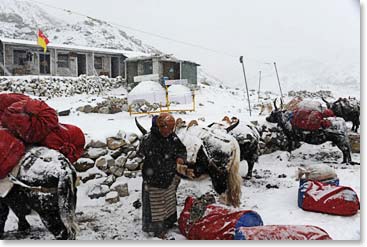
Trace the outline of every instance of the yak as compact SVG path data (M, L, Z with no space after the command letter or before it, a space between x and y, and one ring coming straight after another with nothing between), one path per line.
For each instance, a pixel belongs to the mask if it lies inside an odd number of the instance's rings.
M208 174L211 179L214 190L220 195L224 197L226 202L232 206L237 207L240 205L241 185L242 178L239 175L240 149L237 141L230 135L222 131L199 126L196 122L192 122L187 125L177 119L175 132L185 146L187 151L187 160L185 162L189 169L193 169L196 179ZM148 133L139 123L135 117L136 125L143 134L144 135ZM232 126L228 128L228 131L234 127Z
M331 109L337 117L341 117L342 118L346 121L351 121L353 125L352 127L352 131L357 132L360 124L360 102L353 98L340 98L336 101L332 103L327 102L322 96L322 100L326 103L328 109Z
M13 185L5 196L0 198L0 238L4 233L4 228L9 212L10 207L18 219L18 231L22 231L26 232L30 230L30 226L25 217L30 213L31 209L37 212L46 228L59 240L74 240L78 231L78 227L75 221L76 195L76 171L65 156L54 150L49 149L45 147L34 147L27 151L25 155L19 162L19 171L17 175L9 177Z
M342 118L335 117L329 118L332 124L330 128L323 129L321 128L317 130L313 131L307 131L293 127L289 120L294 112L283 110L277 107L276 102L276 98L273 103L274 103L274 109L270 115L266 117L266 121L273 123L277 123L279 127L283 130L289 141L289 145L288 150L290 152L294 149L293 144L300 141L310 144L319 145L325 142L330 141L338 147L342 151L343 155L343 163L352 164L356 164L351 159L351 148L345 122Z
M227 116L223 118L222 122L209 124L208 127L212 128L216 128L225 130L237 140L239 144L240 150L240 160L246 160L248 165L248 172L244 179L251 179L254 165L258 160L260 149L259 145L260 139L260 135L258 131L254 126L246 124L242 122L234 116L230 121Z

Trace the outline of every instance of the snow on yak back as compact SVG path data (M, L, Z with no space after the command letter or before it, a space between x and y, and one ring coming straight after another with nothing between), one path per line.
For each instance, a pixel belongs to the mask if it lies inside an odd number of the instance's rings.
M219 194L225 192L227 202L233 206L238 207L240 203L241 185L242 180L239 174L240 152L240 148L236 139L229 134L224 132L220 129L212 129L194 124L186 129L188 135L198 137L203 143L203 148L209 159L209 166L215 167L216 170L220 170L221 172L212 173L211 177L214 187ZM221 186L215 184L221 180ZM220 174L225 174L224 179ZM218 188L223 186L226 188Z
M353 125L351 130L357 132L360 124L360 103L357 99L353 98L340 98L331 104L322 97L322 99L326 104L328 109L331 109L337 117L341 117L342 118L346 121L351 121Z
M225 193L226 201L229 204L233 206L238 207L240 203L241 185L242 178L239 175L240 151L238 143L232 136L222 131L199 126L193 122L187 125L182 121L177 121L178 125L176 127L175 133L186 147L187 153L187 162L190 168L196 169L197 167L200 171L196 170L195 175L200 175L204 172L208 173L211 178L214 189L219 194ZM147 132L139 123L135 117L135 121L140 131L145 135Z
M77 192L75 184L76 178L76 172L67 159L60 153L54 150L43 147L34 147L29 149L19 163L20 167L18 175L11 179L15 185L6 197L0 200L0 204L1 210L7 210L6 206L12 209L23 225L29 225L24 216L29 213L29 208L35 210L40 216L47 229L54 235L56 239L75 239L78 228L75 219L76 197ZM0 232L4 229L5 219L0 220Z
M254 167L254 163L258 161L259 151L260 134L256 128L250 124L247 124L243 121L241 121L235 117L232 117L232 121L224 121L226 118L229 119L226 115L221 122L208 125L211 129L219 129L226 133L228 133L236 139L239 145L240 149L240 160L246 160L248 165L248 172L244 179L250 179L252 176L252 172Z
M332 142L342 151L343 155L343 163L357 164L351 160L351 148L345 122L343 119L335 117L331 117L324 119L330 121L331 125L327 128L322 128L312 131L307 131L293 127L290 120L293 113L282 109L277 107L275 98L274 103L274 109L270 115L266 119L268 122L275 123L283 130L289 140L289 144L288 151L291 152L293 148L293 144L298 141L302 141L308 143L308 144L319 145L328 141Z

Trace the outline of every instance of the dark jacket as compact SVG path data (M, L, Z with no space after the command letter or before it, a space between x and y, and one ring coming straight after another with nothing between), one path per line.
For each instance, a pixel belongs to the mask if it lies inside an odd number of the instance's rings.
M162 137L157 127L153 124L151 131L148 135L144 137L140 145L139 149L139 153L145 157L142 170L143 178L144 182L151 186L161 188L168 188L172 182L175 176L176 172L176 158L182 158L185 162L186 158L186 148L180 140L175 133L172 134L166 138Z

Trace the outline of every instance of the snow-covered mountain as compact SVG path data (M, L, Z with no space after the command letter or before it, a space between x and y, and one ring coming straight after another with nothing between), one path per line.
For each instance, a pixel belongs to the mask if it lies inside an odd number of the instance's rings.
M161 53L155 48L145 44L141 41L129 35L121 29L106 22L91 18L68 13L66 11L51 9L47 7L43 7L38 4L27 1L13 0L0 0L0 37L30 40L36 40L37 31L40 27L52 43L107 48L112 48L150 53Z

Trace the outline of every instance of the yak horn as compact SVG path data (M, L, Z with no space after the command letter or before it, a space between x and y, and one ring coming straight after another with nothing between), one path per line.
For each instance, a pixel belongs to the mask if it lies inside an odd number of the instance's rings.
M240 121L239 119L235 122L237 123L235 123L230 126L226 128L227 133L228 133L236 127L237 127Z
M148 133L146 129L140 125L139 121L138 123L136 116L135 118L135 122L138 128L142 133L144 135L146 135Z
M330 103L327 101L322 97L321 98L326 104L328 109L329 108L330 110L331 106L330 108Z
M276 104L277 98L275 98L275 100L273 102L275 111L279 110L278 109L277 105Z

